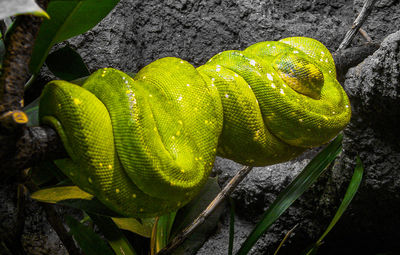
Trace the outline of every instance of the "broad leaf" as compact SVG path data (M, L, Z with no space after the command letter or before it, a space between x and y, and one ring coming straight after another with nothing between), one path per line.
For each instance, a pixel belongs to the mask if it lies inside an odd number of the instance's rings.
M64 47L59 49L49 54L46 60L46 65L54 75L63 80L69 81L73 80L90 75L90 73L86 65L79 54L69 46Z
M35 43L30 64L30 70L33 74L38 73L50 50L53 45L80 34L84 33L92 28L104 18L115 6L120 0L104 0L100 1L96 0L65 1L53 0L48 5L47 11L51 18L50 20L45 20L41 26L40 30Z
M342 141L343 135L339 134L335 140L330 143L327 147L315 156L296 178L286 187L284 191L280 193L274 202L270 205L260 221L256 226L242 245L237 254L239 255L243 255L247 254L256 242L283 213L289 208L291 204L307 190L317 179L324 171L331 162L333 162L342 149L341 143Z
M118 217L122 216L108 208L94 197L94 196L80 189L76 186L63 186L61 187L56 187L43 189L35 192L30 197L41 202L51 203L63 205L72 207L83 210L88 212L97 214L105 216Z
M134 218L112 218L112 219L116 224L119 228L138 234L142 236L150 238L151 236L152 229L154 225L155 221L155 218L149 218L141 219L141 222L138 220Z
M84 254L89 255L96 255L100 254L105 255L115 255L111 248L107 245L105 241L98 236L93 230L82 224L70 216L66 216L66 222L70 229L70 232L73 236L77 243L78 243Z
M42 17L49 18L48 14L36 4L35 0L0 0L0 7L1 5L0 14L0 20L1 20L8 17L17 15L22 14L31 14Z

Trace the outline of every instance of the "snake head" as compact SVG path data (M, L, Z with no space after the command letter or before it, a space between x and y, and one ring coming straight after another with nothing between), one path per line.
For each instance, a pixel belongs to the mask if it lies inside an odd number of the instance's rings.
M321 90L324 84L324 76L321 70L315 65L309 61L305 55L297 51L292 52L288 52L280 54L276 56L273 62L273 66L283 81L294 90L302 94L317 100L319 100L321 95Z

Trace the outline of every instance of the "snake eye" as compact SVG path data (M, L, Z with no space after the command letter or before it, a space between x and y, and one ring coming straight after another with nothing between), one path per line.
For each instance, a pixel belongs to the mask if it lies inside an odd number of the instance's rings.
M289 86L294 90L300 93L310 97L314 99L319 99L321 90L324 83L324 78L323 74L319 68L315 65L299 54L289 53L283 53L276 56L273 64L274 68L285 83Z

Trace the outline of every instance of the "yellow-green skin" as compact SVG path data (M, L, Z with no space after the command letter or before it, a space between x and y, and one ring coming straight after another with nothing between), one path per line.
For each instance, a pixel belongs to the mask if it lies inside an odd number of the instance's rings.
M81 87L65 81L52 81L44 89L40 103L40 118L43 124L54 126L60 136L70 158L62 160L63 171L82 189L96 196L101 202L122 215L140 217L160 215L183 206L195 196L207 179L212 167L216 154L247 165L260 166L273 164L289 160L309 148L329 142L349 122L351 113L349 100L336 78L335 66L331 54L322 44L312 38L295 37L273 42L260 42L242 51L225 51L215 56L204 65L196 69L189 63L178 58L164 58L156 61L143 68L133 79L123 72L110 68L101 69L91 75Z

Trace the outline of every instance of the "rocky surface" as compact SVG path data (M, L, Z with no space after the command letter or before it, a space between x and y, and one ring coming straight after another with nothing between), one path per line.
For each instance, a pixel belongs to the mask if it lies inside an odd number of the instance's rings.
M280 254L297 254L320 235L329 222L342 198L353 170L356 154L360 155L365 165L366 175L360 190L346 215L327 238L320 254L343 254L349 252L356 254L368 254L399 249L396 245L398 239L399 213L399 141L396 131L398 121L399 59L399 33L389 37L375 54L348 73L344 86L350 97L353 109L352 122L345 131L344 152L335 166L324 174L315 185L290 208L252 250L252 254L272 254L288 230L299 223ZM275 40L289 36L306 36L318 39L331 50L335 50L361 8L363 1L327 1L301 0L287 1L235 0L177 0L157 1L121 0L114 11L92 30L68 41L85 59L91 71L104 67L112 67L131 72L136 72L145 65L161 57L174 56L181 57L198 67L218 52L230 49L242 49L258 41ZM232 195L236 205L235 251L251 230L264 211L277 195L295 176L313 156L312 152L303 156L296 161L254 170ZM23 238L26 251L44 251L37 254L65 254L58 239L53 236L42 212L35 203L29 203L27 211L29 216ZM377 5L363 27L372 39L380 41L391 33L400 30L400 1L381 0ZM228 215L222 219L221 225L200 250L197 254L226 254L228 241ZM9 194L16 191L2 184L0 219L2 232L6 233L14 227L13 215L15 211L15 196ZM221 186L241 167L234 162L218 158L214 171L219 174ZM365 40L358 34L353 45L363 44Z

